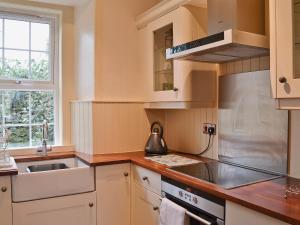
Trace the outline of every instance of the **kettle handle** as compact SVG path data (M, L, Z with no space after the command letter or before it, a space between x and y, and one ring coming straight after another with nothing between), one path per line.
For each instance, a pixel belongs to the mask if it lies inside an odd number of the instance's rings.
M158 125L160 130L160 136L163 137L163 128L160 122L156 121L157 122L153 122L151 126L151 133L155 125Z

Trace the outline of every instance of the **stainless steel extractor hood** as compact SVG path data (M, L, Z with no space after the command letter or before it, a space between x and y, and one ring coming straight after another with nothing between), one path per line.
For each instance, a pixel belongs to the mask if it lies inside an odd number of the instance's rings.
M268 37L264 35L265 30L264 13L265 11L264 0L208 0L208 36L197 40L182 44L166 50L166 59L180 59L205 62L220 63L240 60L245 58L269 55L269 41ZM249 11L253 16L249 20Z
M220 63L232 61L236 61L245 58L252 57L269 55L269 41L267 37L263 35L251 33L248 32L230 29L220 33L216 34L200 39L187 43L170 48L166 50L166 59L182 59L194 61L209 62L216 63Z

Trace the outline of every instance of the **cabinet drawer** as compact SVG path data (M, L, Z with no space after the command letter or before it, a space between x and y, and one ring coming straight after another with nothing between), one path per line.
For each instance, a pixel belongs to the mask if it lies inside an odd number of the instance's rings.
M80 194L46 199L17 203L13 203L13 225L64 225L68 224L75 225L96 225L96 192L89 192L91 193Z
M140 185L136 184L134 186L133 200L132 203L132 225L158 225L159 223L159 208L161 203L160 196L146 189Z
M147 189L159 195L161 194L161 175L154 172L144 168L137 166L134 165L133 168L133 179L135 183L141 185Z

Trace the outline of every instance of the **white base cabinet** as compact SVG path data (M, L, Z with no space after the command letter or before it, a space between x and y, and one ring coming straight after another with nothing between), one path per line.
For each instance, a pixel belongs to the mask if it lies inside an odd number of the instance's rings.
M89 192L91 193L80 194L40 200L24 202L20 203L13 203L13 225L69 225L96 225L96 192Z
M97 225L130 225L130 198L131 186L130 163L124 164L119 164L103 166L96 167L96 179L97 203Z
M133 182L132 187L132 200L131 221L131 225L159 225L159 210L161 202L160 196L161 192L161 175L147 169L143 168L139 166L133 165L132 168L132 178Z
M132 199L132 225L159 225L159 207L161 202L160 197L160 196L138 185L134 185L134 191Z
M10 176L2 176L4 177L0 177L0 224L3 225L12 225L12 209L11 190L11 180Z
M244 207L240 205L236 204L232 202L226 201L226 219L225 224L228 225L288 225L288 223L283 222L276 219L260 213L250 209Z

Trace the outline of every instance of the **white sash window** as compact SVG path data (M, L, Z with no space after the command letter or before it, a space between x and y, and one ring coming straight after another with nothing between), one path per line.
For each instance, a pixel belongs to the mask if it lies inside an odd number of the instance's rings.
M49 124L49 144L54 144L57 142L58 132L57 126L58 120L58 93L59 89L58 78L58 27L57 18L54 16L37 14L20 11L8 11L0 8L0 123L5 127L10 129L12 134L10 140L9 148L29 147L41 145L41 126L44 120L47 120Z

